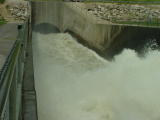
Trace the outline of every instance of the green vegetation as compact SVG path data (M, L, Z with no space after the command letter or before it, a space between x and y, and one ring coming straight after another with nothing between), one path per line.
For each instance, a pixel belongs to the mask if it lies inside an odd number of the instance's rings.
M5 0L0 0L0 3L4 3Z
M39 1L44 2L49 1L62 2L64 0L28 0L26 1L31 1L35 2Z
M158 2L156 1L160 2L160 0L111 0L114 1L131 1L131 2L135 1L140 2L140 1L144 2L148 1L146 2L154 2L154 1ZM108 0L106 0L106 1L107 1Z
M1 18L0 19L0 25L5 24L6 23L5 19Z
M143 22L134 22L130 21L132 22L129 21L127 22L117 22L120 24L129 24L133 25L146 26L153 26L160 27L160 23L154 23L156 22L151 23Z
M155 19L156 20L149 21L151 22L147 21L115 21L112 23L123 24L128 24L135 25L145 26L149 26L153 27L151 26L156 27L160 27L160 21Z
M115 2L116 4L116 2L121 3L134 4L136 3L141 4L158 4L156 3L160 4L160 0L84 0L84 2L97 2L110 3L111 1L111 3Z
M123 2L160 2L160 0L84 0L87 1L92 1L96 2L94 1L101 2L105 2L116 1L120 2L118 1Z

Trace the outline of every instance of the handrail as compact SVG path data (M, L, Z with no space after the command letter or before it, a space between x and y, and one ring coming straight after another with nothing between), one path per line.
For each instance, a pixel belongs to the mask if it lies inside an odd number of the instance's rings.
M21 91L23 72L23 68L25 56L24 54L25 52L25 46L27 45L22 45L26 43L25 35L28 26L27 22L26 22L19 31L19 33L17 39L14 44L10 52L2 69L0 72L0 120L7 120L10 118L14 120L18 120L19 116L20 117L21 107L21 98L22 97L18 94L22 92ZM18 102L20 102L20 103L16 104Z

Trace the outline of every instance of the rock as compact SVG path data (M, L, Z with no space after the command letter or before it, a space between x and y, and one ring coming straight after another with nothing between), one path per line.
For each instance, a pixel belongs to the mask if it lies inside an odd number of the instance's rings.
M25 21L28 16L28 6L21 4L18 5L12 6L7 7L9 8L8 9L13 17L17 20L21 20Z
M93 9L88 9L89 13L99 17L100 18L105 20L112 21L112 19L115 19L125 21L136 21L141 20L145 21L147 17L147 15L151 14L152 16L152 18L159 18L160 14L160 10L155 10L138 5L129 5L113 4L106 4L104 5L95 5Z

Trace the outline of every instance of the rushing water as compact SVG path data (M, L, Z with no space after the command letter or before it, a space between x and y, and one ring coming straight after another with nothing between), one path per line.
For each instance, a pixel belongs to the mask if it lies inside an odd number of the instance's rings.
M78 43L68 34L48 34L44 35L35 32L33 35L34 68L35 72L35 77L36 87L38 102L38 110L39 120L160 120L160 98L159 94L160 88L160 77L159 73L160 69L160 52L156 51L152 51L148 52L145 58L139 58L135 52L131 50L127 49L123 51L120 55L115 56L115 60L111 62L106 61L98 55L93 51L85 47Z

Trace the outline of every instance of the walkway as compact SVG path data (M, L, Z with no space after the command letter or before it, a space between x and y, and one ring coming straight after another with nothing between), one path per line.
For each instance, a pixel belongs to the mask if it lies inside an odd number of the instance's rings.
M0 68L1 68L3 64L11 49L14 43L17 38L18 32L17 27L17 23L10 23L2 25L0 27Z

